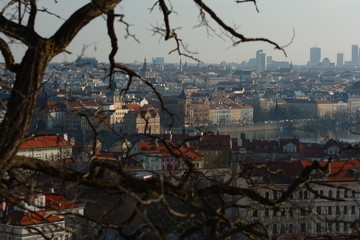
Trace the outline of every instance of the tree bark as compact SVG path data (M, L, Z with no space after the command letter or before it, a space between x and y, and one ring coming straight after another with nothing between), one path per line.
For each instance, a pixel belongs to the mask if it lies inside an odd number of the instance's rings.
M0 140L0 173L2 174L8 170L12 158L14 157L28 130L33 110L36 106L36 102L37 92L41 85L41 81L47 66L53 56L53 42L41 39L38 43L36 47L30 48L27 51L21 63L17 72L13 88L11 92L11 96L7 105L8 108L3 121L0 126L1 137Z

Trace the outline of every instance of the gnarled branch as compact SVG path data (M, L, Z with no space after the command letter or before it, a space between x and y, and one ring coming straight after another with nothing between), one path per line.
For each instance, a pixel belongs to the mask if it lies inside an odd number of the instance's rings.
M41 37L35 32L31 29L22 25L15 23L1 15L0 16L0 32L1 32L10 37L18 40L22 42L26 45L30 47L32 47L36 45L39 41Z
M95 0L90 3L84 6L71 15L67 20L51 38L55 44L55 55L65 50L66 47L83 27L89 23L90 21L104 13L108 13L110 10L115 8L117 4L121 2L121 0Z
M194 2L198 5L200 9L202 9L209 14L212 19L222 28L227 32L239 40L234 42L234 45L245 42L252 42L259 41L266 42L274 46L276 48L274 49L282 50L286 57L286 53L282 47L275 42L266 38L248 38L243 35L239 33L234 29L226 24L216 13L201 0L194 0Z
M1 38L0 39L0 50L5 60L6 65L6 69L7 69L13 72L17 72L18 68L18 65L15 63L14 58L10 49L6 41Z

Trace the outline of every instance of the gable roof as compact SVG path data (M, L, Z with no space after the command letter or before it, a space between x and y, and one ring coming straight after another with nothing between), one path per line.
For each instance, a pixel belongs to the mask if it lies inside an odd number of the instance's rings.
M231 150L232 147L230 135L218 135L206 134L202 136L201 135L191 136L190 136L186 134L167 134L163 135L164 138L169 140L178 146L183 146L187 145L191 148L192 148L200 150Z
M162 157L167 157L171 156L178 157L184 157L188 159L188 160L195 161L203 160L203 156L199 153L189 148L183 147L174 148L172 149L169 145L170 150L162 143L157 143L153 142L149 141L151 142L139 142L136 144L139 148L142 154L146 155L147 154L154 154L158 155Z
M360 170L360 160L356 159L357 160L341 161L331 161L329 165L328 171L325 177L325 181L333 181L337 182L346 181L357 181L359 177L354 170L358 169L359 172ZM305 167L311 165L312 163L311 161L303 160L302 159L301 164ZM325 161L322 161L318 163L322 166L324 166L329 162Z
M3 219L4 223L12 225L22 226L39 224L53 222L61 221L64 220L60 218L52 215L50 215L42 211L31 212L19 211L12 211L12 212L6 215Z
M49 135L47 136L38 136L34 137L31 139L26 141L21 144L19 149L26 149L41 148L60 147L68 146L72 146L71 144L62 137L58 135Z

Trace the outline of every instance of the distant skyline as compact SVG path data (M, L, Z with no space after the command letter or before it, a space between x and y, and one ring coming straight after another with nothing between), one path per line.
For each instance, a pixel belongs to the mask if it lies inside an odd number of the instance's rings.
M206 30L202 27L195 27L198 23L198 8L190 1L179 0L170 2L177 13L172 16L173 28L182 27L178 32L179 36L188 44L189 49L200 53L194 56L207 63L219 63L223 61L240 63L256 56L256 50L263 49L266 55L273 56L273 60L293 62L295 64L306 64L310 58L310 48L316 46L321 48L321 60L326 57L336 63L337 53L344 53L344 61L351 61L351 45L360 43L360 32L356 27L360 20L360 0L355 0L258 0L259 14L252 3L237 4L230 0L226 1L210 0L204 2L213 8L228 25L237 27L238 31L248 37L265 37L275 41L280 45L289 44L295 28L295 37L292 43L285 49L288 55L287 59L282 52L274 49L271 45L264 43L243 43L233 48L230 41L225 41L215 36L207 36ZM124 0L117 9L117 13L126 14L124 19L132 25L131 30L140 41L140 45L131 39L124 39L124 26L117 23L116 31L119 37L119 51L115 60L122 62L142 62L145 57L150 61L154 57L164 57L166 62L178 62L180 58L176 53L167 55L176 46L172 40L165 42L150 31L151 27L162 23L163 16L159 12L157 6L151 14L150 9L156 1L140 0ZM81 53L83 46L88 45L83 56L96 58L101 62L106 62L110 47L109 41L106 31L106 23L103 18L99 18L85 27L67 49L73 54L61 54L53 60L58 62L75 60ZM43 5L49 10L65 18L89 1L81 0L74 1L68 0L60 0L57 5L53 1L43 0L38 0L39 6ZM62 21L46 14L39 13L36 30L45 37L51 36ZM23 51L20 46L16 44L13 48L18 61ZM182 57L183 61L193 62L192 60ZM212 27L219 29L213 22Z

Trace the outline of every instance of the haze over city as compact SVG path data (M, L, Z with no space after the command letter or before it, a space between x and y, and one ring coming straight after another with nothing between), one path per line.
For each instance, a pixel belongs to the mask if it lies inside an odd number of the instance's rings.
M178 34L187 43L190 50L198 52L195 56L205 63L219 63L223 61L239 63L254 57L257 50L262 49L275 60L292 62L296 64L306 64L309 59L309 49L316 45L322 49L322 58L327 57L335 63L337 53L344 53L344 60L351 60L351 44L360 44L360 33L354 26L360 19L358 12L360 8L360 2L356 0L321 0L317 1L305 0L295 0L291 1L279 0L266 1L262 0L258 1L259 14L252 3L237 4L232 1L218 1L212 0L205 3L213 7L228 25L236 27L238 31L248 37L267 37L282 46L286 45L292 40L294 28L295 35L291 44L286 49L287 57L280 51L274 49L271 45L264 43L247 43L232 47L231 41L217 37L212 33L208 36L205 27L196 27L199 22L198 16L199 12L192 2L182 1L171 1L174 11L171 19L173 28L179 27ZM164 42L159 36L153 36L152 27L161 24L162 18L157 6L150 12L153 1L145 2L149 6L144 7L144 2L136 1L123 1L119 8L125 15L124 20L131 24L130 31L139 39L140 44L130 38L126 39L119 39L120 47L117 60L123 62L143 61L144 57L150 58L156 56L165 57L165 62L179 62L179 56L175 53L168 55L169 51L175 48L175 43L171 41ZM106 31L104 19L98 19L82 30L68 49L72 54L63 54L54 59L59 62L75 60L81 53L84 46L88 46L83 56L94 57L106 63L110 45ZM51 1L39 1L39 5L44 5L48 10L57 14L66 19L72 12L74 5L80 6L89 1L77 1L63 0L55 4ZM64 21L43 13L36 18L39 25L37 30L46 37L50 37L59 24ZM124 25L119 23L116 30L120 37L125 35ZM15 46L17 54L15 58L20 59L23 50ZM218 30L215 24L210 21L217 32ZM95 38L93 34L95 28L97 33Z

